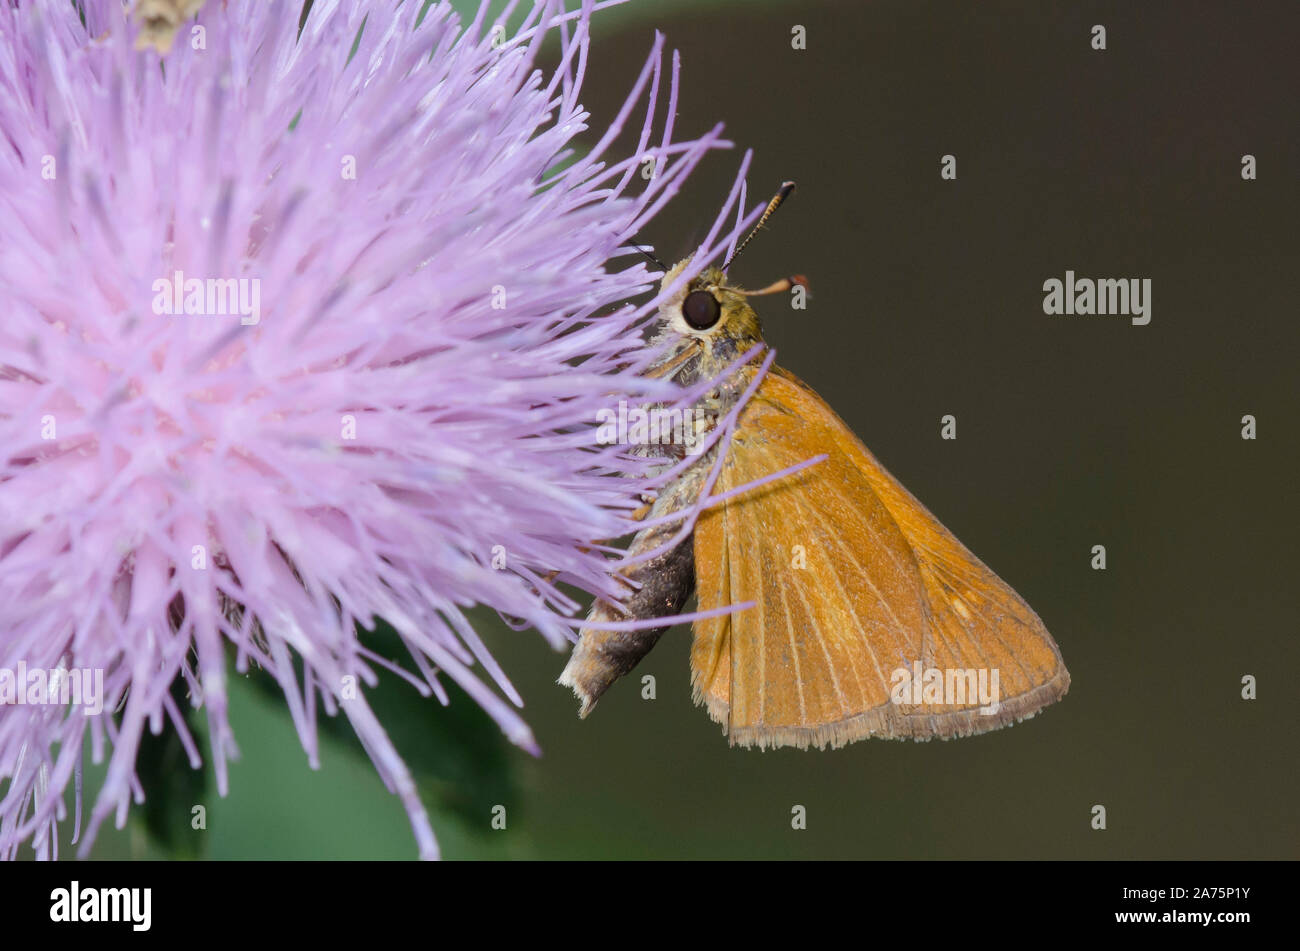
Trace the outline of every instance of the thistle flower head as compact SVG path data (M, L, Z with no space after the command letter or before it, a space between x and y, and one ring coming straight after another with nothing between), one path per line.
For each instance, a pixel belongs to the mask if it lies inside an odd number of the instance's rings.
M193 765L209 755L222 795L236 739L227 724L227 672L261 667L280 683L308 757L315 764L317 711L347 715L383 778L408 810L422 856L437 849L413 781L364 698L377 664L363 633L382 618L403 638L416 688L446 700L440 676L457 682L524 748L534 741L513 706L521 700L465 619L468 605L488 605L563 645L578 607L556 584L607 597L617 591L597 539L617 537L656 475L621 447L594 444L596 410L627 396L664 397L640 372L651 358L639 344L656 304L616 306L652 287L650 274L627 247L720 136L673 141L677 63L665 82L659 40L625 106L587 152L574 147L589 121L578 100L588 55L587 15L540 3L512 36L488 28L483 12L466 28L441 4L315 0L300 26L298 5L234 1L203 4L160 59L120 1L0 3L0 621L0 856L30 842L40 856L54 855L65 790L87 754L109 766L80 839L84 852L102 820L145 796L133 769L143 730L178 729ZM179 677L207 719L211 750L198 750L169 689ZM65 689L80 671L102 672L101 713ZM636 152L607 156L620 131L644 113ZM719 219L694 261L702 268L729 238ZM559 36L558 68L535 64L547 34ZM15 672L48 670L46 703Z

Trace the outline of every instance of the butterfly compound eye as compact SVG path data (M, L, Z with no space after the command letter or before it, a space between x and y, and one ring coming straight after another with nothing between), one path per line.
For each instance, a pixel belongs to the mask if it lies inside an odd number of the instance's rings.
M717 323L721 315L720 303L711 293L705 290L697 290L687 295L682 306L682 313L687 323L693 328L700 330L708 329Z

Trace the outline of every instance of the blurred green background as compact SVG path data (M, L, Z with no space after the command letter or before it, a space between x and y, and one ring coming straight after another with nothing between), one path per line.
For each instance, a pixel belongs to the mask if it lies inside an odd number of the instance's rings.
M1300 136L1296 120L1300 7L1293 3L637 2L598 14L584 99L597 127L613 117L660 29L684 59L678 136L699 134L721 119L738 150L713 156L643 238L670 262L704 234L730 186L744 147L753 148L751 204L791 177L800 189L732 273L748 287L801 271L814 289L806 312L769 298L758 307L781 362L816 387L904 484L1038 610L1060 645L1074 680L1067 699L1019 727L952 743L865 741L835 752L735 751L689 695L686 628L677 628L581 723L571 694L553 683L565 660L533 633L510 633L489 611L476 615L480 630L523 696L544 757L510 748L463 694L446 710L389 679L372 697L419 780L447 858L1295 858L1300 852L1297 800L1297 399ZM98 839L96 857L414 858L408 822L344 727L322 736L322 770L309 771L282 702L252 679L233 678L231 720L244 757L231 766L231 796L219 799L207 774L191 774L167 740L154 743L141 763L146 781L171 790ZM1046 318L1041 283L1069 269L1087 277L1151 277L1154 319L1144 328L1116 318ZM189 831L190 804L207 805L207 831ZM1258 181L1240 179L1244 153L1258 157ZM958 439L940 440L940 417L957 416ZM1242 415L1258 418L1259 439L1240 439ZM940 180L942 155L956 156L958 180ZM1258 700L1240 699L1244 674L1258 677ZM1106 25L1107 50L1090 48L1092 24ZM1107 570L1089 568L1094 544L1107 546ZM656 676L657 700L640 699L643 674ZM1107 807L1107 830L1089 827L1094 804ZM792 806L807 807L807 830L791 829ZM495 804L507 806L507 829L490 828ZM806 28L806 50L791 48L794 26Z

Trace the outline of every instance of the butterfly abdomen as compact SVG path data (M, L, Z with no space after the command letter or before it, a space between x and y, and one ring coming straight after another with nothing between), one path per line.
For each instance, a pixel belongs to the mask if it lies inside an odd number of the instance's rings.
M672 617L680 613L694 592L695 576L692 533L682 534L682 521L674 521L652 525L638 533L626 552L629 559L668 545L667 550L647 560L634 563L619 573L630 581L625 598L617 606L601 599L594 604L587 618L590 623ZM580 715L585 717L610 685L635 667L673 622L658 627L633 630L610 630L587 626L581 631L579 641L558 682L573 689L582 704ZM646 517L651 521L678 511L695 501L705 475L706 456L697 462L659 496Z

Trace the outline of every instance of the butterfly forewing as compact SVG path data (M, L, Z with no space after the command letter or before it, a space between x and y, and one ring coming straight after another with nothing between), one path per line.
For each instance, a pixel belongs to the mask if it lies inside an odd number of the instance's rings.
M707 511L696 525L694 546L701 610L752 601L754 608L696 623L691 660L696 699L726 728L732 744L768 746L838 746L866 736L929 738L974 734L1023 719L1063 695L1070 681L1055 644L1034 612L891 477L820 397L791 375L779 370L769 373L742 414L715 491L719 494L820 454L829 458L799 473L738 496ZM921 692L921 674L934 671L950 685L947 693ZM996 702L973 687L979 671L994 684ZM899 686L900 678L917 680L916 692Z

